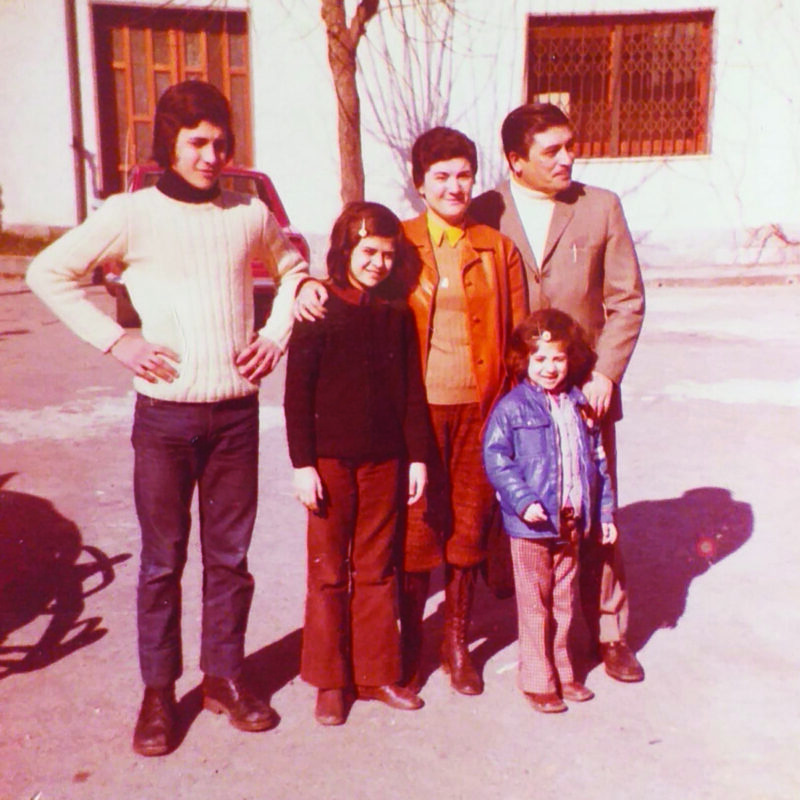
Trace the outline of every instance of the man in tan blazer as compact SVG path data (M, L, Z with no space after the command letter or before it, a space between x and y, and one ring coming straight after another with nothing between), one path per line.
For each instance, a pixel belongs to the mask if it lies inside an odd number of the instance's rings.
M615 491L616 487L615 422L621 418L620 382L636 343L643 321L644 297L639 264L619 199L613 192L572 181L571 172L574 159L574 129L566 114L550 103L538 103L518 107L506 117L501 132L505 154L511 170L511 180L475 199L469 213L477 220L496 228L513 240L524 258L530 311L552 306L566 312L578 321L586 331L598 355L596 367L582 389L602 425L603 439ZM590 543L582 559L582 593L587 621L598 640L605 667L610 676L625 682L643 681L644 671L625 641L629 608L619 547Z

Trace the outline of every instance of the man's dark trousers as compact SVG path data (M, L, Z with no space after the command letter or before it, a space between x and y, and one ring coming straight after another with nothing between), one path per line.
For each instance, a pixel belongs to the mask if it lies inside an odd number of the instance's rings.
M213 403L168 402L138 395L132 437L135 455L134 496L142 534L142 545L137 602L140 668L145 686L166 687L182 674L181 623L181 577L186 562L190 525L190 506L194 488L198 486L199 520L203 570L203 598L200 667L206 675L231 678L239 676L244 657L244 638L255 583L247 568L247 554L254 526L257 503L258 445L258 399L256 395Z

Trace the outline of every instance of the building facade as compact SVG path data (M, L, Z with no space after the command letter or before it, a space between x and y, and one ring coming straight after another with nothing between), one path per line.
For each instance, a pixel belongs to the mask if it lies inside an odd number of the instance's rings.
M407 215L420 206L408 180L408 151L415 135L434 124L449 124L471 135L480 148L479 189L491 186L505 174L498 133L504 115L519 103L543 98L561 104L576 121L579 137L575 177L619 192L645 265L764 263L796 256L800 227L795 210L800 187L800 155L794 141L800 126L800 105L795 78L799 62L792 40L800 22L800 0L721 0L692 8L682 0L654 0L645 8L630 0L459 0L453 3L419 1L413 9L382 0L380 14L368 24L358 55L367 195ZM0 170L3 227L70 226L122 185L130 165L148 159L155 101L165 86L196 76L214 82L231 98L235 117L238 162L270 173L296 226L311 236L326 233L340 206L335 100L318 0L178 0L169 3L99 0L1 0L0 45L3 73L0 89L4 112Z

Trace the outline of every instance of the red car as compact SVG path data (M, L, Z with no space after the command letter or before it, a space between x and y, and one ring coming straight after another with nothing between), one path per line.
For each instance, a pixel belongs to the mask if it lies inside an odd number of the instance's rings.
M309 260L310 251L306 239L291 226L287 213L270 178L264 173L242 167L228 166L221 172L220 183L223 189L230 190L260 198L271 211L284 233L305 259ZM123 327L140 327L140 320L131 302L121 277L123 270L122 264L116 261L109 261L102 265L103 278L106 288L116 299L116 319ZM251 265L253 277L255 320L256 329L262 327L271 308L276 289L275 283L261 262L255 260ZM134 191L154 185L164 170L155 164L134 165L129 175L127 190Z

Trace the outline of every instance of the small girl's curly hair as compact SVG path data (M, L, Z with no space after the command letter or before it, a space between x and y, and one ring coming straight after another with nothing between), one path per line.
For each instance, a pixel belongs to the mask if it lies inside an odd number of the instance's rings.
M563 344L567 355L568 372L567 377L567 388L581 385L588 377L598 358L590 345L583 329L571 316L559 310L550 308L534 312L516 326L510 338L505 357L508 373L518 381L523 381L527 373L530 356L535 353L541 340Z

